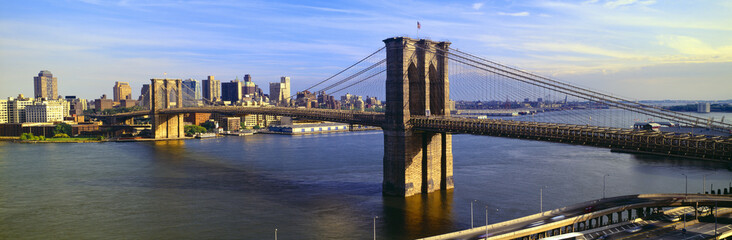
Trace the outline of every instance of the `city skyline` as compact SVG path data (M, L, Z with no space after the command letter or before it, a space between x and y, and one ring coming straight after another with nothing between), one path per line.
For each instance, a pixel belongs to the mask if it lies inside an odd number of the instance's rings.
M58 94L93 99L102 94L112 95L110 87L117 81L131 83L133 95L150 79L162 77L203 80L210 74L224 82L250 73L261 85L276 81L281 76L291 76L293 91L301 90L329 76L383 46L381 40L394 36L407 36L451 41L455 48L560 80L636 99L722 100L731 98L732 54L732 30L727 12L732 9L732 3L709 1L682 3L631 0L559 2L555 1L499 2L471 1L445 4L436 2L412 2L392 3L383 1L324 3L312 2L179 2L97 1L88 0L64 2L10 2L0 12L0 83L7 87L0 89L0 98L33 94L32 77L42 70L50 70L58 80ZM417 34L416 21L422 24Z

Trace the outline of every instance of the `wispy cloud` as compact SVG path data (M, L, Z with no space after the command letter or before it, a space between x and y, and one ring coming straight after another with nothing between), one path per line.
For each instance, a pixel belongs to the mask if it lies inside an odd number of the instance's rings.
M637 0L617 0L613 1L609 1L604 4L605 7L611 8L615 8L620 6L631 5L637 2Z
M682 54L694 56L705 55L712 56L716 59L725 59L729 61L732 60L732 45L722 46L718 48L714 48L696 38L687 36L667 35L662 35L657 37L660 45L672 48Z
M638 0L617 0L613 1L609 1L604 4L604 6L610 8L614 8L624 6L637 4L642 5L651 5L656 3L656 1L654 0L646 0L642 1ZM596 0L595 2L591 2L593 3L597 2Z
M591 55L611 57L621 59L634 59L643 58L643 56L630 53L613 50L610 50L598 47L575 43L553 43L535 42L523 44L525 48L530 50L537 51L564 52L571 52Z
M483 7L484 3L474 3L472 6L473 9L475 10L479 10Z
M507 16L522 17L531 15L530 14L530 13L526 11L524 11L522 12L509 13L505 12L498 12L498 15Z

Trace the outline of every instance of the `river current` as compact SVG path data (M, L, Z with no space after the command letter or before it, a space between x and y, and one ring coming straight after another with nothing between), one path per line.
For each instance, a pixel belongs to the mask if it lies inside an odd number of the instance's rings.
M603 177L606 173L606 196L631 194L685 192L685 173L688 177L688 192L701 192L703 178L706 174L706 189L728 187L732 182L732 174L724 164L654 156L611 152L607 149L564 144L483 136L455 135L453 141L455 190L407 198L381 196L383 148L382 131L369 131L297 136L267 135L179 141L43 144L24 144L0 142L0 239L274 239L276 228L278 239L372 239L374 219L378 239L410 239L465 229L471 226L471 204L474 200L474 220L476 226L485 224L486 207L490 224L540 212L539 189L543 187L543 208L547 210L603 197Z

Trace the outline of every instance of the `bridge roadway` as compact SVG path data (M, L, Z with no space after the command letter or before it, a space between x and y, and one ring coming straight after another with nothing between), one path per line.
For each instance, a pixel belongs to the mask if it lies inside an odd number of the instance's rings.
M709 136L645 131L629 129L567 124L519 121L495 119L476 119L452 117L440 117L412 116L409 123L412 128L423 131L461 133L527 139L594 146L608 148L621 151L634 152L732 162L732 137ZM385 114L378 112L365 112L344 110L278 107L264 107L219 106L215 107L201 107L175 108L158 110L157 114L206 113L216 113L232 115L254 114L295 117L318 120L349 123L381 127L385 122ZM140 116L149 115L151 111L137 111L112 115L89 115L98 118L130 118Z
M604 226L609 224L601 224L605 218L606 222L612 222L612 216L625 211L636 210L636 217L641 209L651 209L665 207L673 207L688 206L699 207L704 206L726 208L732 207L732 195L687 194L679 193L671 194L651 194L629 195L589 201L516 219L490 225L425 238L421 240L454 239L476 239L485 234L487 229L488 236L487 240L496 240L530 238L537 234L545 236L556 235L571 232L581 231ZM558 216L564 216L560 219L553 220L551 219ZM588 206L592 211L587 213Z

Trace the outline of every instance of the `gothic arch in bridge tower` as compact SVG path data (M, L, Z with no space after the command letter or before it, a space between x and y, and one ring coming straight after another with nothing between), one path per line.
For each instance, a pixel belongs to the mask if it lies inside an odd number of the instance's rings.
M384 171L383 190L385 194L392 195L407 196L441 190L445 190L454 188L452 166L451 135L446 133L422 131L411 128L410 119L414 117L446 116L450 115L449 100L449 84L447 72L448 65L446 55L450 43L399 37L384 40L386 46L387 66L385 123L383 127L384 133Z

